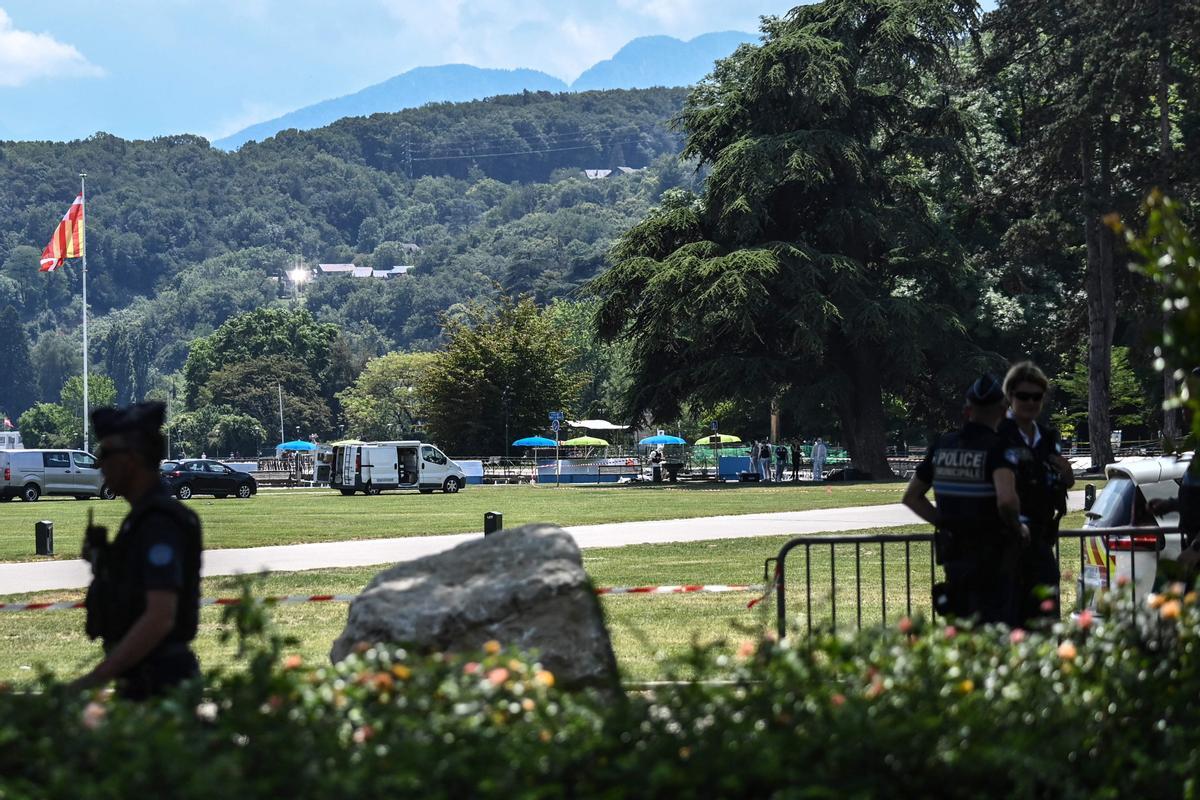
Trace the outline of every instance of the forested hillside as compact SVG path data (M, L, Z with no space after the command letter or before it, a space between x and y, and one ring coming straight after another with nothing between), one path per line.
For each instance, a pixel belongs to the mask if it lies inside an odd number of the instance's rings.
M112 373L121 399L138 395L183 365L191 342L240 312L293 298L284 273L296 263L348 262L381 268L414 263L412 275L390 280L324 276L305 287L303 300L321 321L336 322L358 360L397 348L429 348L439 338L438 315L458 304L505 292L531 293L540 300L568 295L604 268L606 251L666 190L697 179L675 159L682 140L665 125L681 108L685 89L518 95L344 120L320 130L286 133L231 154L212 148L200 137L180 136L133 142L102 134L71 143L0 143L0 310L11 303L30 337L40 399L56 400L66 378L79 370L80 270L76 262L51 275L37 273L38 255L79 186L77 172L88 172L89 302L93 313L92 356L100 371ZM585 180L581 169L619 166L645 170L599 180Z

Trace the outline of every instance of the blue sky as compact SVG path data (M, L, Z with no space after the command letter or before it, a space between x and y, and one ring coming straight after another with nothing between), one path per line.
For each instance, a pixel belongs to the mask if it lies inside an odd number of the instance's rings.
M795 3L773 0L235 0L0 0L0 139L72 139L103 131L134 139L186 131L216 138L313 102L349 93L417 66L458 63L487 67L539 69L568 81L636 36L666 34L685 39L707 32L725 30L755 31L760 15L783 13Z

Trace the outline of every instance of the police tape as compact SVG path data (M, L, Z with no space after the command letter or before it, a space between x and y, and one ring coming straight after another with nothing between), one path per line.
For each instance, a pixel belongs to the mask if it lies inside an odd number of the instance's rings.
M626 595L660 595L710 593L717 594L762 591L764 587L760 584L730 585L726 584L694 585L678 585L596 588L595 593L599 596ZM263 602L273 605L289 605L326 602L347 603L356 599L357 595L349 594L325 594L321 595L299 595L273 596L262 598ZM0 603L0 612L43 611L82 609L86 604L82 601L64 601L60 602ZM200 606L233 606L241 604L241 598L201 598Z

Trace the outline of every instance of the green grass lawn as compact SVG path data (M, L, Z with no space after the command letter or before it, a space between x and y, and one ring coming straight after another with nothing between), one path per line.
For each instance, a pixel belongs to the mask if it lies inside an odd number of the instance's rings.
M613 596L602 600L620 666L626 681L654 680L669 674L669 659L684 654L693 642L727 641L730 647L775 626L774 604L766 601L753 610L746 609L751 593L723 595ZM775 555L788 537L773 537L591 549L584 552L584 565L598 587L703 583L761 583L764 558ZM99 658L99 647L84 638L82 611L0 613L0 680L21 684L31 680L41 663L64 675L79 673ZM908 613L930 613L929 549L912 545L906 563L904 545L889 545L882 561L879 545L860 548L863 626L892 623ZM857 625L854 546L838 545L835 569L831 574L828 545L812 551L812 623L827 628L833 620L832 586L836 583L837 619L841 630ZM323 661L346 620L346 604L311 604L278 607L271 613L282 629L300 641L295 650L309 660ZM379 571L377 567L270 574L264 579L261 595L356 593ZM196 647L205 667L232 662L232 648L218 643L220 609L204 608ZM808 625L804 550L796 550L788 560L788 613L794 625ZM204 580L203 594L208 597L233 595L235 579L222 577ZM80 599L79 591L0 597L0 602ZM1078 550L1074 544L1065 544L1062 553L1063 573L1073 577L1078 571ZM1063 608L1069 612L1074 600L1073 579L1064 579ZM859 533L925 532L922 525ZM1073 528L1081 521L1078 514L1065 521ZM881 591L881 572L886 581L886 592ZM905 573L912 579L906 592ZM881 602L886 594L886 618Z
M529 522L548 521L563 525L575 525L828 508L898 502L904 488L901 482L831 486L707 484L608 486L473 486L456 495L406 493L345 497L336 492L317 490L264 491L250 500L199 498L187 502L202 517L206 549L225 548L482 531L482 515L489 510L503 512L507 528ZM128 506L122 501L44 499L35 503L12 502L0 504L0 561L34 560L34 523L39 520L54 521L56 558L78 558L88 510L114 534Z

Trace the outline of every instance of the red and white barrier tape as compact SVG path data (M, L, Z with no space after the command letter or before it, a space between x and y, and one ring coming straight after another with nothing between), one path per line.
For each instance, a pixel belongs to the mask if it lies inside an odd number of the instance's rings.
M596 595L658 595L704 593L731 593L763 590L763 585L695 585L616 587L597 588ZM86 607L83 601L65 601L67 602L0 603L0 612L41 611L80 609ZM286 605L322 602L352 602L357 596L352 594L327 594L323 595L298 595L278 596L263 598L268 603ZM200 606L231 606L241 603L240 597L226 598L202 598Z

